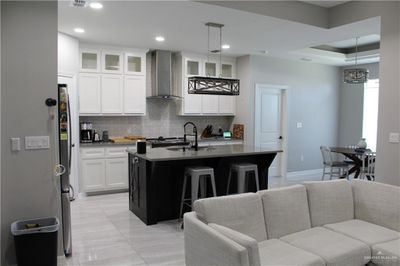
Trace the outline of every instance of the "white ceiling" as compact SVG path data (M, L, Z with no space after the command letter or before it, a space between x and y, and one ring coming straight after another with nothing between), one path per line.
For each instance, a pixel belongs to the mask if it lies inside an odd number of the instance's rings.
M202 53L207 53L207 29L203 24L210 21L226 24L223 30L223 42L230 44L231 48L226 54L234 56L249 54L261 54L260 51L267 50L269 56L300 60L300 56L292 52L306 48L351 39L356 37L380 33L379 18L374 18L331 29L327 29L285 20L250 13L191 1L111 1L103 2L104 8L96 11L89 8L79 8L71 7L70 2L61 1L59 5L59 31L76 37L85 42L91 42L122 46L155 49L166 49L176 51L188 51ZM158 35L163 35L166 39L165 43L158 43L153 39ZM87 31L83 34L77 34L72 30L76 27L82 27ZM217 37L214 33L211 40L216 41ZM338 63L325 62L329 64L338 65Z
M329 8L345 3L350 1L351 0L343 1L310 1L300 0L301 2L305 2L310 4L322 7Z
M360 37L359 36L358 43L359 46L371 44L380 42L380 35L376 34L371 34L373 35L369 35ZM328 45L337 48L348 48L355 47L356 43L356 38L352 38L350 39L341 41L330 43L326 44Z

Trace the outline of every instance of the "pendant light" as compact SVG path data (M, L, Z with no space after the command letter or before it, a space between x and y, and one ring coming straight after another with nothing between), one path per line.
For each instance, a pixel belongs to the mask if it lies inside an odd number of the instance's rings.
M368 81L369 71L368 69L362 68L357 68L358 50L358 41L359 37L357 37L356 40L356 48L355 63L355 67L350 69L345 69L344 72L344 82L350 84L360 84L365 83Z
M188 78L188 94L197 94L220 95L228 95L235 96L239 95L240 89L240 83L239 79L222 78L221 73L220 77L200 76L194 76ZM222 30L223 24L209 22L205 24L208 28L208 40L207 59L207 63L209 63L209 56L210 52L215 53L219 53L219 62L220 74L222 71ZM220 45L219 49L210 51L210 27L219 29Z

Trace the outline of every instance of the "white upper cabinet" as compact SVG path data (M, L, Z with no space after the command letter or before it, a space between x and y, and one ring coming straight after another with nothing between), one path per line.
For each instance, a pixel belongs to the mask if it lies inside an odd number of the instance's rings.
M101 92L102 98L102 113L109 114L119 114L123 112L122 99L123 82L122 75L102 75L101 83L102 82L101 88L102 94Z
M97 45L85 46L80 51L80 72L79 83L80 115L85 116L123 116L127 115L131 116L146 115L146 50L132 49L127 48L125 51L120 48L110 47L103 49Z
M97 114L101 112L101 96L100 83L101 85L100 75L96 74L81 73L79 76L79 105L81 114Z
M222 65L220 65L219 59L214 57L209 59L205 56L196 56L183 53L178 56L179 63L177 65L181 67L178 71L182 77L181 89L182 103L179 113L181 115L235 115L236 101L236 96L207 95L193 94L188 94L188 78L195 76L218 77L231 78L235 78L235 64L233 60L231 61L226 60L222 61Z
M131 75L145 75L145 71L146 71L145 67L146 55L143 53L124 53L124 74Z
M146 98L145 83L146 81L144 76L124 76L124 90L123 97L124 103L123 110L125 114L129 114L144 115L146 114Z
M118 52L107 51L103 51L102 54L102 71L103 73L107 73L122 74L122 65L123 67L122 60L122 53Z
M220 114L231 115L235 115L236 109L236 96L219 96L219 112ZM235 70L235 65L233 62L229 62L223 61L221 67L221 77L224 78L235 78L236 74L235 75L236 68Z
M100 56L100 51L96 50L85 49L80 51L80 71L83 72L99 72L100 70L101 61Z

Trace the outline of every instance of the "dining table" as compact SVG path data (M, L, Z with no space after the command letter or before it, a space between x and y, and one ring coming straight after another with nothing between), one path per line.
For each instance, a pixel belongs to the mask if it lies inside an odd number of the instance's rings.
M348 160L349 158L348 162L351 167L348 172L348 176L349 175L354 173L354 179L359 178L360 173L363 166L363 155L367 152L371 150L367 149L358 148L344 147L330 147L330 151L336 153L344 155ZM345 176L340 177L345 179Z

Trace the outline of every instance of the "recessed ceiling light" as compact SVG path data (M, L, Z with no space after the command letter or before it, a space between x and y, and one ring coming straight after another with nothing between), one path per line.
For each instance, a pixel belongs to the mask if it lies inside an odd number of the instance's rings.
M155 39L156 41L161 42L165 41L165 38L162 36L157 36Z
M312 59L305 57L301 58L300 60L307 62L313 61L312 60Z
M88 5L92 8L95 9L102 9L103 7L104 6L100 3L98 2L92 2Z
M228 44L224 44L220 47L223 49L229 49L230 47L230 45Z
M77 33L83 33L86 31L82 28L76 28L73 30Z

